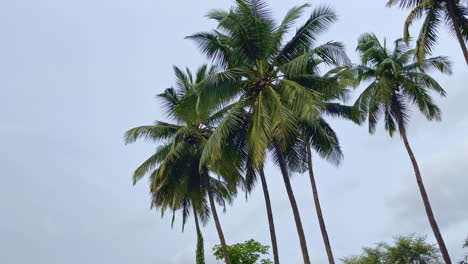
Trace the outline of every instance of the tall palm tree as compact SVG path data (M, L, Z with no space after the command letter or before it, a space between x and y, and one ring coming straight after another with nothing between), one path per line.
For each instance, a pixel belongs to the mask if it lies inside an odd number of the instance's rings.
M226 109L221 107L209 109L204 108L194 111L199 100L199 96L196 85L209 75L215 73L215 68L204 65L197 70L194 77L188 69L186 73L174 66L174 70L177 80L177 88L168 88L163 93L158 95L163 101L169 116L178 123L174 124L158 121L154 125L137 127L129 130L125 136L125 142L131 143L140 138L165 142L153 155L137 168L134 174L134 184L145 175L150 173L151 191L153 199L153 205L164 210L170 207L174 212L180 208L183 213L183 225L190 211L190 205L194 211L198 239L197 252L197 260L201 263L204 258L201 254L203 249L201 233L197 216L202 216L202 220L211 212L216 226L227 264L230 264L226 243L215 205L215 200L224 206L226 201L230 202L236 193L236 186L241 176L241 161L231 154L235 152L230 148L223 149L223 157L232 158L228 160L221 160L204 165L200 168L200 158L207 140L212 133L218 120L223 116ZM210 176L210 171L218 175L220 179Z
M202 99L207 105L222 100L234 100L235 102L207 143L202 158L202 162L218 158L227 134L239 127L238 117L243 110L251 114L246 140L249 156L253 166L258 169L263 168L267 151L272 151L280 168L294 217L304 262L309 264L310 260L305 237L297 204L292 188L284 152L288 145L296 138L297 119L314 120L319 114L322 107L320 95L295 82L293 77L304 73L310 60L319 58L327 63L334 64L347 61L342 44L338 42L330 42L316 46L317 35L326 30L336 19L336 15L331 8L324 6L315 9L307 20L289 41L284 41L284 37L308 5L293 7L279 24L270 16L271 13L265 1L257 0L236 0L236 5L228 11L216 10L209 13L208 17L219 23L217 29L210 32L201 32L188 37L196 42L202 52L225 70L209 77L200 84ZM278 257L274 258L278 264Z
M432 210L417 161L409 144L407 136L407 125L410 119L409 107L415 104L428 120L440 120L440 110L433 101L430 92L434 92L445 97L445 92L438 82L430 76L427 72L434 69L442 73L451 73L451 65L446 57L437 57L424 59L421 64L412 62L416 51L412 49L401 39L396 40L394 49L388 49L385 41L382 45L374 34L364 34L359 38L357 49L361 57L361 65L357 66L358 81L366 81L370 83L356 101L355 106L367 114L369 125L369 132L373 133L380 118L384 119L385 128L391 136L398 131L403 141L413 166L417 182L427 216L445 262L450 264L451 260Z
M196 256L196 264L205 264L203 237L200 226L199 218L201 218L202 223L206 223L209 217L210 211L206 200L207 190L202 185L200 181L201 175L191 174L190 170L180 170L180 168L188 167L188 162L182 160L172 161L171 166L167 168L164 175L158 176L159 171L158 164L169 163L166 159L169 158L168 154L172 147L172 143L168 142L158 148L155 154L137 168L134 174L134 183L143 177L140 175L151 174L151 194L152 198L151 207L160 208L162 217L168 208L172 211L172 216L171 227L174 223L176 211L182 211L182 231L192 208L197 237ZM154 131L165 129L165 125L157 124L152 126L138 127L132 129L127 132L126 143L132 143L139 138L147 138L149 135L153 140L161 136ZM231 194L221 181L215 190L217 198L223 206L226 199L231 200ZM198 166L195 162L191 165L193 170L197 171ZM153 172L149 167L151 165L156 168ZM211 181L217 181L215 178ZM157 178L164 178L158 180Z
M300 173L308 172L311 184L314 203L321 233L329 263L333 264L335 263L333 253L325 223L322 211L313 169L312 156L312 147L315 151L319 151L320 155L336 162L341 159L342 155L337 136L328 124L323 118L319 118L314 122L300 122L300 129L302 133L295 143L290 145L288 149L285 152L285 156L289 169L292 171Z
M343 156L337 135L323 117L319 116L315 121L299 120L299 136L294 144L291 144L287 150L286 155L290 170L301 173L308 171L311 184L313 197L317 216L322 236L328 259L330 264L334 264L335 262L331 246L322 211L313 169L312 156L312 149L316 152L323 158L335 165L338 165ZM323 75L319 75L318 68L314 66L308 73L295 80L308 88L321 94L325 107L322 111L321 115L325 115L344 118L359 122L357 113L352 107L340 104L339 101L344 101L348 95L348 91L347 87L353 83L354 75L347 67L339 67L332 69ZM318 61L317 66L321 64Z
M171 168L166 171L165 179L157 183L155 179L151 178L151 194L152 198L151 207L161 209L161 216L163 216L168 208L172 211L172 216L171 227L173 226L177 212L181 210L182 218L182 231L184 231L184 227L192 209L196 230L197 237L196 254L196 264L205 264L204 249L204 244L199 218L205 223L207 222L210 212L206 199L206 190L200 187L199 178L189 174L184 171L177 171L173 165ZM168 143L158 148L156 154L160 163L164 163L172 144ZM221 194L225 192L229 194L223 185L219 185L217 191L218 195L222 200L226 197ZM134 173L134 181L138 180L139 170L146 170L147 164L143 163ZM182 162L176 168L180 168L187 165ZM158 167L151 175L157 174ZM154 158L151 162L156 162L156 157L151 157ZM129 138L128 143L135 141ZM129 132L130 133L139 133L137 132ZM231 199L230 196L225 198ZM138 127L137 130L143 127ZM154 129L157 129L155 125Z
M410 36L409 31L409 27L413 24L414 20L425 16L423 24L416 43L416 54L419 61L422 64L426 54L430 54L438 39L437 30L441 23L445 23L451 33L454 33L458 40L467 64L468 66L468 51L465 43L468 41L468 2L464 0L389 0L386 6L391 6L398 5L403 8L412 8L412 9L405 22L404 29L404 38L407 43Z

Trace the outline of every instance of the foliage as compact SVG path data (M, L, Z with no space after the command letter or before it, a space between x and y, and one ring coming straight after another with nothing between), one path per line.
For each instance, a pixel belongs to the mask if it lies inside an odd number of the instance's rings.
M201 234L197 234L197 240L196 257L196 264L205 264L204 246L204 240L202 235Z
M229 245L228 248L229 255L232 264L272 264L273 262L268 259L259 259L264 255L268 255L270 246L265 246L258 242L252 239L251 239L242 243L238 243L233 245ZM217 260L221 260L225 258L224 257L221 246L216 244L213 248L214 255Z
M210 75L215 73L215 68L202 65L193 76L188 68L185 72L174 66L176 78L176 88L168 88L163 93L158 95L166 109L168 116L175 120L175 124L158 121L153 125L136 127L126 132L125 137L126 143L132 143L139 139L144 139L154 141L160 144L155 153L146 160L135 170L133 179L134 184L148 174L150 179L151 206L161 210L162 217L167 210L172 211L172 226L177 212L182 212L182 231L192 208L203 223L207 222L211 211L207 201L208 191L208 186L211 186L214 199L225 208L226 202L231 202L236 192L236 185L240 179L240 172L237 167L240 163L232 153L227 147L222 150L228 154L222 156L230 158L229 165L221 166L219 164L228 164L225 160L221 160L217 163L210 163L210 170L204 167L203 171L199 169L200 160L204 145L216 127L217 121L225 111L222 107L207 108L196 110L199 97L196 86ZM203 248L203 239L200 232L198 235L196 257L197 263L204 263ZM210 171L216 173L217 177L210 176Z
M228 10L213 10L207 16L218 24L216 29L191 35L188 38L194 41L204 55L224 70L208 78L199 86L202 102L201 107L224 101L234 101L233 105L206 143L200 165L222 158L222 152L230 133L245 135L242 141L238 141L247 156L253 181L246 181L249 185L255 182L255 172L263 169L268 151L272 152L276 164L280 166L294 215L305 264L310 263L299 213L289 181L288 168L299 172L306 167L300 159L303 140L297 140L307 133L320 131L326 146L317 140L314 141L309 137L303 139L312 142L314 147L323 156L337 163L341 157L338 141L331 131L324 132L328 127L320 115L328 109L326 103L344 93L342 80L347 74L350 63L342 43L334 41L318 44L318 37L330 28L337 20L337 16L333 9L324 5L313 9L305 23L299 26L295 33L290 31L309 5L296 6L288 11L282 21L275 21L266 1L262 0L236 0L235 5ZM322 76L319 71L328 67L336 67ZM337 93L326 93L330 89L341 90ZM303 131L301 125L310 129ZM285 38L291 34L290 40ZM247 190L253 189L248 185Z
M440 259L438 249L433 245L427 243L423 237L416 237L411 235L409 236L400 236L395 238L393 246L383 242L377 244L374 248L367 247L363 248L363 253L358 256L354 256L343 259L343 264L394 264L398 263L403 264L439 264L443 263Z
M403 8L412 8L404 24L404 39L407 43L410 38L409 27L418 19L424 18L420 32L416 42L416 56L421 65L426 55L430 55L434 47L438 40L438 30L441 25L445 24L450 32L455 35L457 30L460 35L462 44L468 42L468 21L468 9L466 4L459 0L389 0L387 4L389 6L397 5Z
M464 258L464 259L459 262L459 264L468 264L468 253ZM463 248L468 248L468 237L467 237L463 246Z
M125 137L126 143L132 143L139 139L144 139L154 141L160 144L155 153L139 166L134 173L134 184L146 175L150 175L150 189L152 197L152 205L161 211L162 216L168 208L172 211L174 220L176 211L182 211L182 227L184 225L193 205L202 221L206 223L210 212L207 200L207 190L203 179L206 175L199 170L200 157L205 143L215 128L217 117L223 109L214 108L201 111L193 111L198 101L198 96L196 88L196 84L200 82L215 72L215 68L203 65L196 72L194 77L188 68L185 72L177 67L173 67L176 77L176 87L167 89L158 96L162 101L169 117L176 121L175 124L160 121L156 121L153 125L136 127L126 132ZM208 177L214 190L214 195L219 204L224 207L226 201L230 202L236 191L224 180L227 178ZM220 176L231 176L229 179L235 182L238 176L238 171L230 166L225 166L223 173L219 173ZM229 169L232 173L227 175Z
M410 116L409 105L416 105L428 120L440 119L440 110L433 101L431 92L445 97L445 90L428 72L432 70L451 74L451 64L446 57L425 58L437 40L436 29L443 16L448 26L453 26L443 10L445 1L425 0L390 0L389 5L399 3L403 8L418 4L407 19L404 39L395 40L393 48L388 48L385 39L382 43L374 34L364 34L359 38L357 49L361 57L360 65L352 66L342 43L334 41L317 44L317 38L337 20L335 12L329 6L319 6L313 10L305 23L292 32L293 25L301 16L308 4L294 7L288 11L282 21L274 20L265 0L237 0L230 10L213 10L207 16L218 24L214 30L194 34L189 37L216 66L203 65L195 73L175 67L176 85L159 94L167 113L174 122L157 121L153 124L130 129L125 135L126 144L141 139L153 141L159 144L155 152L135 170L133 177L134 184L146 175L150 177L151 206L161 210L162 216L168 209L172 214L172 224L178 211L182 213L182 230L191 211L205 224L210 214L207 198L207 186L212 186L214 199L223 207L235 197L239 185L250 193L256 180L256 173L263 168L268 151L273 152L274 161L281 166L284 177L289 177L284 171L304 172L307 168L306 148L312 147L320 156L337 165L343 157L337 135L326 121L325 116L341 117L360 123L367 119L372 134L380 118L384 120L386 130L392 135L397 131L403 135ZM408 236L395 238L395 245L380 243L374 248L364 248L364 254L344 259L345 264L433 264L440 263L437 249L419 237ZM227 247L232 264L273 263L260 257L268 254L269 248L253 239ZM415 49L410 48L408 28L412 21L426 14L426 18ZM348 88L365 82L369 83L353 106L342 105L348 95ZM196 263L204 263L203 238L198 228ZM213 248L215 257L220 260L225 258L222 246L218 245ZM466 10L461 7L462 23ZM467 27L460 29L467 36ZM468 257L459 264L468 264Z
M308 84L320 84L315 79L319 65L337 66L351 64L345 53L343 43L331 41L317 46L317 37L331 26L338 19L335 13L329 6L320 6L313 10L305 23L301 25L290 40L285 40L293 25L309 5L296 6L289 10L283 20L279 23L273 19L266 2L259 0L237 0L235 5L229 10L213 10L207 16L218 24L217 28L209 32L201 32L189 36L206 56L225 70L213 75L199 86L202 101L201 106L223 101L234 99L235 103L208 141L201 162L218 158L228 133L242 126L246 131L246 148L253 167L258 168L263 167L267 151L272 143L279 144L283 150L297 138L297 121L302 120L315 122L319 114L325 107L321 93L313 90ZM241 108L250 115L244 124L239 119Z
M440 110L435 104L429 92L434 92L445 97L445 91L441 86L428 72L434 70L447 74L451 74L451 62L445 57L425 58L420 66L413 62L415 50L410 48L402 39L397 39L394 43L394 48L389 50L385 39L382 44L375 34L366 33L359 38L357 49L361 57L361 65L354 67L357 75L357 83L366 82L370 83L356 100L355 105L361 113L367 114L370 133L374 133L378 121L383 117L386 129L392 137L395 131L404 132L410 117L410 105L415 104L428 120L440 119L441 115Z

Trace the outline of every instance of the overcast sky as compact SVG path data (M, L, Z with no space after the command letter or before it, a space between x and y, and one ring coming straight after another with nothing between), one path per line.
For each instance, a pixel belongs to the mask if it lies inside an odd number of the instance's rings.
M214 25L203 16L212 8L227 8L232 4L229 0L177 1L137 0L13 0L0 2L0 243L0 262L8 264L159 263L194 263L195 232L191 219L183 234L178 220L171 231L169 218L161 219L156 211L150 211L147 179L132 187L131 175L134 169L155 150L155 145L146 142L125 146L122 139L123 132L132 127L163 119L165 115L154 95L173 84L172 65L195 67L205 62L193 44L183 37L194 32L208 30ZM317 158L315 165L318 187L331 243L337 259L359 253L362 246L370 246L379 241L390 241L394 235L415 233L428 236L430 242L435 242L424 212L409 158L398 136L392 139L381 129L373 136L368 135L366 127L359 127L344 121L330 120L341 140L345 156L343 163L338 169ZM461 247L468 230L468 120L466 109L468 74L459 46L454 38L443 32L434 54L450 56L454 67L453 76L435 76L449 93L445 99L436 99L443 111L443 121L429 123L415 110L409 130L409 139L420 165L434 210L453 260L459 260L465 252ZM344 42L353 61L358 61L354 50L358 36L365 32L373 32L391 42L400 36L407 11L385 8L385 1L368 0L364 1L334 0L329 2L339 13L339 22L320 38L320 42L335 40ZM221 218L227 242L236 243L252 238L269 245L269 234L262 193L257 188L247 204L242 194ZM292 214L279 171L269 163L266 171L269 180L281 259L285 263L301 263L300 250ZM326 257L312 201L310 184L306 175L293 175L292 183L299 204L309 249L313 263L326 263ZM217 263L211 256L211 247L219 241L214 226L210 222L204 229L207 264ZM271 0L274 16L280 19L290 7L306 1Z

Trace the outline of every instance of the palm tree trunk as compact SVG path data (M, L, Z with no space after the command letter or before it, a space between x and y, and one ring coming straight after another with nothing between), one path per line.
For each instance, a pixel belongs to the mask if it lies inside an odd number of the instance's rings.
M224 256L225 262L227 264L231 264L231 262L229 256L227 247L224 236L218 216L214 200L213 195L211 184L208 175L205 175L206 186L208 191L209 200L212 214L219 237Z
M281 148L277 142L274 147L275 147L278 157L278 161L282 174L288 196L290 202L294 217L297 231L300 243L302 253L304 262L304 264L310 264L310 260L309 256L305 237L300 216L296 200L295 199L290 181L286 164Z
M446 0L447 6L451 20L452 20L454 26L454 30L464 55L466 62L468 66L468 51L464 40L462 35L460 31L460 26L456 16L455 9L456 8L455 4L453 0ZM467 26L468 26L468 25L464 25Z
M271 240L274 259L274 264L279 264L279 258L277 242L273 216L268 188L263 168L262 167L259 171L260 176L262 184L267 213L269 224Z
M196 257L196 264L205 264L204 249L204 243L203 238L199 224L198 217L195 207L192 205L194 216L196 229L197 235Z
M334 259L330 243L323 216L320 203L316 184L312 165L312 157L311 148L310 144L307 144L307 149L308 167L310 179L311 182L314 201L317 215L322 235L328 258L330 264L335 264Z
M423 201L426 213L430 224L434 234L439 246L441 253L446 264L452 264L449 254L442 236L435 218L428 197L417 162L410 146L407 138L405 129L400 129L400 133L407 151L412 163L414 170L417 182Z

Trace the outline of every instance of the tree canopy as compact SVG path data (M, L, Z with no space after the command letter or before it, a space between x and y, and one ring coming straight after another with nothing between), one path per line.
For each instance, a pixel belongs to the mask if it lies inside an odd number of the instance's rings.
M348 257L343 259L344 264L397 264L395 263L404 264L438 264L443 263L440 258L438 248L434 245L427 243L425 238L412 235L408 236L399 236L394 239L394 243L391 245L384 242L379 243L374 247L367 247L363 248L363 252L361 255Z
M269 246L262 245L261 243L251 239L242 243L238 243L233 245L228 245L228 249L230 258L232 264L272 264L273 262L271 260L261 257L269 254ZM222 251L221 245L217 245L213 247L214 256L215 256L217 260L221 260L225 258Z

